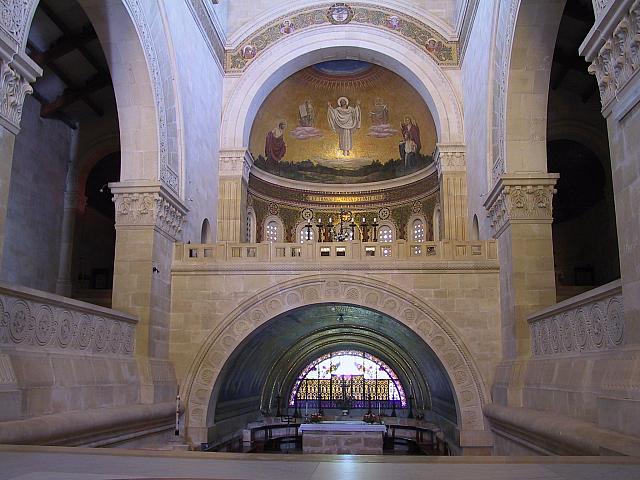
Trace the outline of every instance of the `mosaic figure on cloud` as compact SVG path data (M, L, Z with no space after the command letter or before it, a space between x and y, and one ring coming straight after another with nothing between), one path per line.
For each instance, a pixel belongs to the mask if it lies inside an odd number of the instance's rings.
M350 152L353 148L353 135L357 129L361 128L361 115L360 102L358 101L355 107L349 106L349 100L345 97L338 98L338 107L334 108L328 101L328 120L332 130L339 135L339 148L342 152L344 156L349 156Z

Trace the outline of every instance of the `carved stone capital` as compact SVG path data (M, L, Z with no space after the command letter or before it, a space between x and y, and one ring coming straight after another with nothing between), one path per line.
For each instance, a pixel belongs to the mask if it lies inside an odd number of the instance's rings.
M109 183L112 192L116 213L116 228L143 228L154 227L174 240L178 240L181 235L183 226L188 210L171 192L159 184L134 184L126 182Z
M29 17L34 0L2 0L0 3L0 36L9 44L16 51L21 43L30 19Z
M553 222L552 211L552 203L553 195L556 191L554 187L559 177L559 174L547 174L541 173L536 175L503 175L494 186L484 204L491 222L494 237L497 238L509 224L524 223L549 223Z
M611 111L610 106L615 103L635 103L638 93L632 89L625 89L640 68L640 0L620 0L616 2L609 1L600 9L600 13L594 26L581 47L580 52L590 64L588 71L596 77L605 117ZM630 94L636 99L626 100L624 90L631 90Z
M32 93L33 89L30 84L35 81L36 77L42 75L42 70L30 59L23 53L14 55L5 50L6 45L0 45L0 124L16 135L19 132L24 100L26 95Z
M219 177L226 176L241 177L245 180L248 181L250 171L253 165L253 159L250 153L245 149L231 149L227 150L221 150L219 160Z
M446 173L464 173L466 170L466 161L465 146L462 144L437 144L434 156L434 161L437 168L439 178Z

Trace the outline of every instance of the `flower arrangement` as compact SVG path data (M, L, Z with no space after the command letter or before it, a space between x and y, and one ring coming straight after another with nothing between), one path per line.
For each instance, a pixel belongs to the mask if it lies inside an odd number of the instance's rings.
M380 424L381 422L380 417L372 413L367 413L363 416L363 420L365 423L372 424Z
M321 414L317 413L314 413L310 415L309 419L310 423L321 423L323 419L323 417Z

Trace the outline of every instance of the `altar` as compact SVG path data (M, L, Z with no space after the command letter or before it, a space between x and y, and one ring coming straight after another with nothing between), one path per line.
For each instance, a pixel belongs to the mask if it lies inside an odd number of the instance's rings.
M299 429L302 436L303 453L344 454L383 454L383 437L387 426L378 424L369 424L362 421L325 421L320 423L302 424Z

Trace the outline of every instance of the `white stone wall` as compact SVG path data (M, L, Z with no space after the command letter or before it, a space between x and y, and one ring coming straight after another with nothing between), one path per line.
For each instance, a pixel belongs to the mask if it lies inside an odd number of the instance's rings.
M179 139L184 159L185 179L185 204L189 210L186 223L183 228L183 241L199 242L203 219L207 218L212 228L212 234L215 238L218 183L217 177L220 136L220 127L222 92L222 73L212 54L198 30L194 19L185 2L166 2L165 6L173 49L176 82L179 95L179 115L181 119L182 128Z
M469 223L469 232L471 229L473 214L477 215L481 239L491 238L490 226L487 220L486 210L483 205L489 187L488 183L491 160L489 139L491 124L491 113L489 107L489 102L491 79L491 60L493 51L490 47L492 38L494 9L492 1L480 1L462 65L462 82L464 109L464 125L466 152Z
M0 280L15 284L52 292L54 291L57 277L66 172L69 158L70 128L58 120L47 120L40 118L40 104L28 95L24 105L21 132L16 136L9 196L2 265L0 269Z

